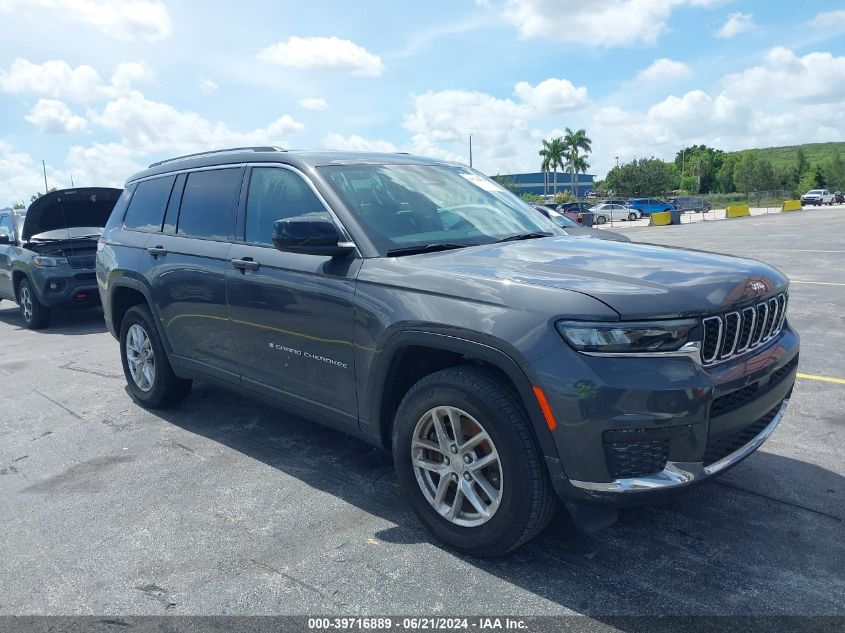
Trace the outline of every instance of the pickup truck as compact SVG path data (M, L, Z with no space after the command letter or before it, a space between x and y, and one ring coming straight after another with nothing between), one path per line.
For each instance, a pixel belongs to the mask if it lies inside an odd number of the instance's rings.
M835 197L834 194L824 189L813 189L801 196L802 205L813 205L820 206L823 204L833 205L835 201Z

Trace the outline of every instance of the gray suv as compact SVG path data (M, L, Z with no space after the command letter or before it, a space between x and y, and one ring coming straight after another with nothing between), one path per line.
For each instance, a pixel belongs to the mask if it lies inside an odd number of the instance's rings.
M79 188L51 192L35 200L26 211L6 209L0 211L0 299L17 300L25 326L31 329L40 329L49 325L52 310L60 308L79 308L100 305L94 271L97 241L122 190L107 188Z
M405 155L283 151L273 148L240 148L159 162L130 178L104 232L97 257L97 277L107 324L118 341L129 393L141 405L152 408L174 404L187 395L195 378L276 403L305 417L392 450L398 482L420 521L447 544L476 555L499 555L525 542L544 528L561 498L579 523L596 525L613 519L618 506L646 501L721 473L752 453L772 432L783 414L795 379L799 340L786 318L788 280L775 269L756 261L680 249L571 236L492 180L462 165Z

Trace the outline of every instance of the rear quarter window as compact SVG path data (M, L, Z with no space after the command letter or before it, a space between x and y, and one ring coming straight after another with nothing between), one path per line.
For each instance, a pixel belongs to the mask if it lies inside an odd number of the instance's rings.
M124 228L131 230L150 232L156 232L161 230L164 214L176 176L169 176L142 181L138 183L132 196L124 220Z
M227 168L193 172L188 174L183 193L176 231L179 235L222 241L226 240L233 234L237 205L244 168Z

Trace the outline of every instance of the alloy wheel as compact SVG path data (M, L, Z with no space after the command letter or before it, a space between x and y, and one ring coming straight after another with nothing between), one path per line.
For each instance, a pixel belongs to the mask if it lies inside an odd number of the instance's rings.
M480 423L468 413L455 407L441 406L427 411L417 423L412 436L411 456L416 479L423 494L431 506L448 521L461 527L474 527L484 524L492 518L501 503L504 482L500 458L492 439Z
M132 324L126 334L126 356L130 374L135 384L141 391L146 392L150 391L154 385L156 371L155 358L150 338L144 329L139 324Z
M23 317L26 322L31 322L33 315L33 305L31 292L27 286L23 285L20 289L20 305L22 309Z

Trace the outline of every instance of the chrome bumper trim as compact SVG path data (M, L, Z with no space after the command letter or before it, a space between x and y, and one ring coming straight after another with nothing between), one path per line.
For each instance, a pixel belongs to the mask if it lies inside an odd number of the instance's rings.
M731 466L746 457L762 445L771 435L781 420L786 410L789 400L784 398L778 411L772 420L757 436L737 450L718 461L705 467L703 462L667 462L666 467L661 472L642 477L616 479L610 482L591 482L570 480L571 484L579 488L592 491L622 493L637 492L675 488L713 475Z

